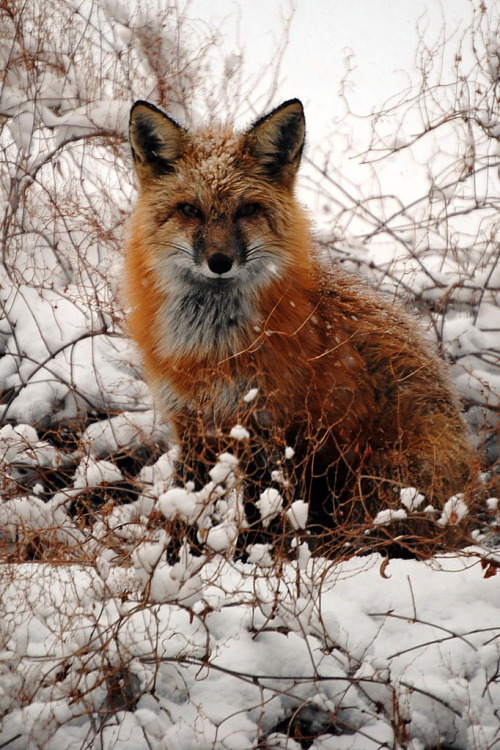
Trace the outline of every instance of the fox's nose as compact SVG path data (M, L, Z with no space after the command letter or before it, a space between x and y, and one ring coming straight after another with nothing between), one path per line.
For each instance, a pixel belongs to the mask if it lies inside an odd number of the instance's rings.
M207 262L210 270L214 273L218 274L222 274L226 273L232 269L233 263L233 259L228 255L224 253L220 252L216 252L209 257Z

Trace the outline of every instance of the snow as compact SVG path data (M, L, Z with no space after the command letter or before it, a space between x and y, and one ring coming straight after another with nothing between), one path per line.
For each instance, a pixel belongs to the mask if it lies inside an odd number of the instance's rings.
M272 543L252 543L244 560L234 553L246 525L238 457L229 452L220 455L203 488L175 486L179 455L139 373L137 354L124 332L120 296L121 251L133 193L130 162L122 146L131 101L136 97L158 101L166 89L169 112L184 123L231 115L243 126L287 98L300 96L307 109L308 141L299 194L314 214L316 234L327 257L359 271L388 292L398 291L425 316L448 359L489 483L498 455L498 407L500 402L498 216L498 112L488 97L499 77L498 17L493 11L489 41L475 46L484 68L472 100L476 71L469 36L461 46L469 89L453 89L454 53L470 21L468 1L440 4L404 0L389 10L382 0L361 0L356 6L322 0L277 3L191 0L184 9L159 0L141 4L104 0L86 4L68 0L23 21L0 47L4 77L0 98L5 124L0 130L3 251L0 290L0 746L15 750L269 750L365 750L381 748L484 750L500 747L500 608L498 478L483 506L485 528L476 533L477 546L427 560L389 560L375 553L336 561L312 555L308 543L306 502L298 497L282 508L289 482L281 468L256 503L265 530L278 518L290 526L290 555L277 556ZM446 51L429 123L412 109L417 59L439 34L444 19ZM379 512L375 524L434 510L416 487L401 490L400 507ZM457 524L468 511L462 495L449 498L437 523ZM462 129L456 116L436 125L452 98L475 115ZM190 526L191 544L181 542L174 560L170 552L176 528ZM247 427L235 424L231 433L236 449L249 447ZM280 458L293 468L294 449L287 445ZM244 402L265 396L249 386ZM393 96L382 117L368 118ZM195 56L178 57L185 41ZM491 16L473 16L478 30ZM268 62L282 60L281 72Z
M242 441L250 438L250 433L247 429L240 425L235 425L230 432L230 437L237 439Z
M178 516L187 521L194 521L198 505L198 499L196 493L187 490L183 488L172 488L158 498L158 508L166 518Z
M283 499L279 491L273 488L269 488L260 494L259 500L255 503L260 513L263 525L267 527L273 518L279 514L283 505Z
M24 285L12 287L7 284L0 290L0 301L8 326L3 334L5 341L0 367L0 379L6 388L13 388L19 394L0 409L0 417L20 422L35 423L43 421L57 409L59 419L70 419L81 408L90 403L95 409L104 408L113 403L117 409L123 409L136 404L145 394L144 387L127 376L127 363L131 355L131 345L124 339L116 339L102 330L101 322L91 309L78 305L55 290L42 290ZM20 357L20 352L28 352L30 357ZM87 366L88 362L94 362L92 369Z
M412 748L448 743L450 747L493 747L500 737L496 712L500 690L495 678L499 656L498 633L499 577L486 577L478 559L443 556L426 565L412 560L391 563L383 577L380 572L381 559L377 554L335 565L311 558L306 565L286 564L278 580L257 563L231 563L216 555L209 561L186 559L184 566L164 568L161 576L144 577L145 570L160 566L159 546L138 552L134 577L122 570L127 597L113 595L93 568L44 565L20 565L3 569L2 592L3 665L16 664L15 672L3 672L1 742L19 735L11 747L25 747L35 738L53 748L79 747L83 737L93 737L93 715L75 708L74 691L86 692L85 705L105 711L107 699L102 664L108 664L108 682L120 665L133 705L127 707L125 690L119 698L125 704L102 728L110 737L102 747L137 747L132 739L141 728L150 748L164 748L165 736L178 747L246 748L274 732L281 719L303 710L303 722L328 726L333 718L343 730L339 735L320 734L317 748L377 748L403 718ZM29 707L18 707L19 686L34 693ZM142 598L144 579L152 586L148 600ZM463 603L474 601L482 609L479 623L474 608Z
M238 465L238 459L232 453L225 452L218 456L217 464L209 471L210 477L215 484L222 484L226 482L232 482L233 477Z
M425 496L418 492L416 488L411 487L409 488L403 488L400 492L400 498L401 504L407 508L410 511L416 510L422 503L425 499Z
M407 513L405 509L401 508L402 509L386 509L378 512L374 519L373 523L376 525L383 525L387 524L391 521L396 520L402 520L407 518Z
M243 397L243 401L247 403L249 403L253 400L254 400L258 393L258 388L251 388Z
M464 502L463 495L459 494L448 499L444 506L443 511L440 517L437 521L437 523L443 526L448 525L455 525L468 514L468 508L466 503Z
M159 443L166 443L172 437L171 430L163 424L154 410L150 409L144 412L132 412L124 411L115 417L93 423L88 426L81 437L82 444L86 447L89 453L96 456L108 455L119 450L130 450L139 446L150 436Z
M287 517L295 530L306 528L307 517L308 513L308 504L301 500L293 501L286 513Z

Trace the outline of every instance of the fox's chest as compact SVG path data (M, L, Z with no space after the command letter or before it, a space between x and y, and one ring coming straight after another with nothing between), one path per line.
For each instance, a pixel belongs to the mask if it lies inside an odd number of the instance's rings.
M197 283L177 290L166 299L158 311L156 323L158 350L161 356L190 355L200 357L210 355L221 357L236 354L241 347L244 339L253 328L257 326L257 315L249 290L234 284L230 286L207 283Z
M260 390L256 381L242 374L238 376L230 376L217 370L194 369L189 364L185 369L181 367L172 367L164 372L162 376L154 385L155 398L163 410L172 415L188 412L202 416L204 421L220 424L235 425L242 421L249 410L251 396Z

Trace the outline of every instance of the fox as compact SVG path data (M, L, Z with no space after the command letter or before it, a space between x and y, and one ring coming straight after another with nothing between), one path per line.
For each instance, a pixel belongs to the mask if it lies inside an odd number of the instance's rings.
M220 451L238 452L243 479L248 530L260 523L256 503L262 490L277 480L272 468L281 467L281 490L288 506L298 498L309 504L306 532L313 548L331 556L369 544L401 556L428 556L434 549L464 545L470 531L477 464L460 406L444 363L409 312L355 275L321 258L307 214L296 196L296 180L305 141L305 116L301 100L291 98L241 132L223 124L188 130L154 104L137 100L130 112L129 139L138 188L125 255L125 295L128 307L127 327L139 350L144 372L158 406L172 426L180 449L180 481L202 486ZM409 487L419 501L411 511L400 503ZM231 440L234 425L244 428L249 440Z

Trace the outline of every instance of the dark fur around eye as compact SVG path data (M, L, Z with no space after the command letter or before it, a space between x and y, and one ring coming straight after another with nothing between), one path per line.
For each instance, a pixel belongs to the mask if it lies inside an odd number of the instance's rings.
M178 204L177 208L180 213L184 216L188 218L194 218L199 219L202 215L201 210L192 204L185 202Z
M245 217L243 218L254 216L261 211L261 207L259 203L255 202L250 202L240 206L237 212L237 218Z

